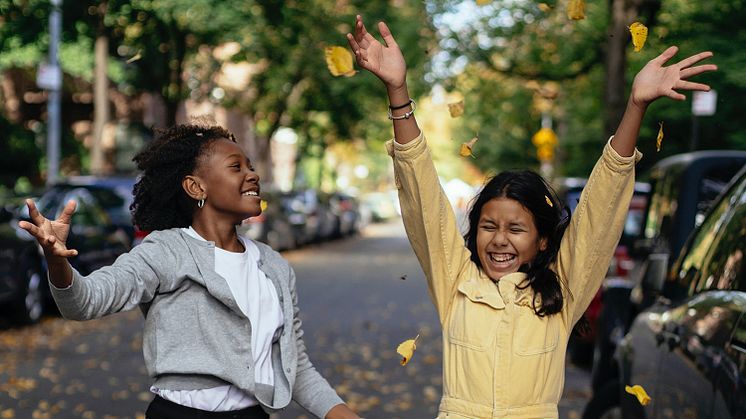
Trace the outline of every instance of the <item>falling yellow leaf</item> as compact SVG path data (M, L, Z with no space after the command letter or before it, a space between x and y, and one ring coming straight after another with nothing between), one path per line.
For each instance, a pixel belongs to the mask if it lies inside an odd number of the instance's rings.
M451 116L452 118L456 118L464 114L464 101L462 100L457 102L448 104L448 108Z
M346 48L339 46L331 46L325 48L325 57L328 68L330 72L333 76L341 76L350 77L357 73L353 66L353 58L351 52Z
M643 47L647 38L648 33L648 29L644 24L637 22L633 22L628 28L631 34L635 53L636 52L639 52Z
M492 0L476 0L476 4L479 6L483 6L488 4L492 2Z
M539 2L538 7L542 12L546 13L550 11L552 7L545 3L540 3Z
M262 199L260 203L261 210L264 211L266 210L268 206L268 202L266 200Z
M567 15L569 19L576 20L580 20L585 19L585 0L570 0L568 6L567 11Z
M403 342L397 347L397 352L403 357L400 363L403 366L407 364L412 357L416 348L416 341L419 337L419 333L414 339L410 339Z
M664 136L663 129L663 122L659 122L659 131L657 135L656 142L656 150L659 152L661 148L662 141Z
M138 50L138 52L132 57L125 61L128 64L141 59L142 58L141 51L142 50Z
M625 391L630 394L636 396L641 405L645 406L649 403L651 399L646 392L642 386L638 385L632 386L625 386Z
M461 144L459 154L463 157L474 157L473 152L472 154L472 149L474 145L478 139L478 135L477 135L469 141Z

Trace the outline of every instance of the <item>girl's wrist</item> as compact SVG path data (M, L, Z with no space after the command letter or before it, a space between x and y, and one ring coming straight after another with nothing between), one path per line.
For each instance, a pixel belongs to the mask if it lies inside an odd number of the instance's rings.
M386 85L387 91L388 96L390 105L394 105L408 103L410 98L407 87L406 82L399 86Z

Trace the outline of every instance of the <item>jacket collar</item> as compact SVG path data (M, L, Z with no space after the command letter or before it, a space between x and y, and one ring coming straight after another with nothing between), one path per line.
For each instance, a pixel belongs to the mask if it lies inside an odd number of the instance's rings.
M526 278L526 274L521 272L517 272L505 276L496 282L482 274L475 278L468 279L460 283L457 288L467 298L473 302L488 305L496 309L504 309L506 304L525 305L529 307L533 307L533 289L529 287L523 289L519 288ZM537 305L541 301L537 299Z

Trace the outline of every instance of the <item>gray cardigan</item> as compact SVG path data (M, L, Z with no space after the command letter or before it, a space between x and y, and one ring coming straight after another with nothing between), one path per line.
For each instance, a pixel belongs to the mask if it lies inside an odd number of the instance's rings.
M280 339L272 345L273 370L275 374L274 387L255 384L251 339L251 323L239 308L226 282L214 269L214 242L199 241L177 229L151 232L140 245L120 257L111 265L84 276L73 270L73 284L65 289L50 288L62 315L67 319L82 320L98 318L108 314L140 307L145 315L143 349L146 366L155 387L172 390L190 390L214 387L230 383L255 396L267 412L271 413L286 407L292 399L318 417L323 418L332 407L343 402L329 384L315 369L307 356L298 311L294 271L278 253L262 243L256 243L260 251L259 267L276 287L285 320Z

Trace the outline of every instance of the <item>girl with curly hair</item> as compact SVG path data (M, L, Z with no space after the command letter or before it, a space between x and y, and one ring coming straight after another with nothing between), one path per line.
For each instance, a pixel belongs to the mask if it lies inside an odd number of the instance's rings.
M425 138L414 118L415 106L407 91L405 59L389 29L382 21L378 26L384 45L367 31L360 16L356 19L354 33L346 35L358 64L378 77L386 86L390 107L388 116L393 122L394 138L386 147L393 158L395 178L407 235L423 269L442 327L443 357L443 391L438 418L556 418L564 380L564 362L569 335L600 286L621 233L634 186L634 166L641 157L635 145L646 106L662 96L682 100L686 97L675 90L709 90L707 85L685 81L693 75L717 69L714 65L691 66L713 54L705 51L668 66L663 66L678 50L673 46L648 63L635 77L626 111L614 136L606 144L581 196L576 210L568 224L557 198L539 175L529 171L503 172L490 180L476 198L468 217L470 226L465 238L460 236L451 206L442 190Z
M27 201L32 222L20 222L20 226L36 237L43 249L48 265L52 294L65 319L88 320L140 306L145 316L143 347L145 361L155 395L146 412L147 419L230 418L242 419L268 418L270 413L284 408L293 400L319 418L357 418L310 362L305 349L298 311L294 272L287 262L267 245L238 236L236 228L244 219L261 214L259 177L232 134L221 127L195 122L159 132L156 139L134 158L142 174L134 188L133 221L140 229L152 231L140 244L111 264L83 277L66 260L78 252L65 246L76 203L68 202L58 219L50 220L41 215L32 200Z

